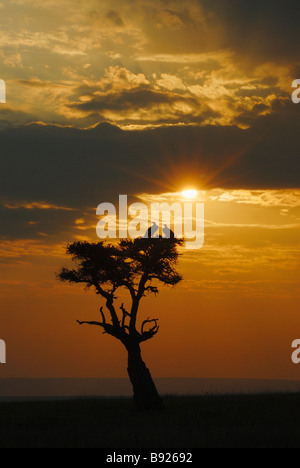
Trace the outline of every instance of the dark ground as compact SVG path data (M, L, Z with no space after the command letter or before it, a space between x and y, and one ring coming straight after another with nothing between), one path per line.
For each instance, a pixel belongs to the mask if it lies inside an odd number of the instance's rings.
M269 394L260 395L177 397L165 397L166 411L162 413L136 413L131 399L121 399L87 398L58 401L36 401L0 402L0 448L182 448L300 448L300 394Z

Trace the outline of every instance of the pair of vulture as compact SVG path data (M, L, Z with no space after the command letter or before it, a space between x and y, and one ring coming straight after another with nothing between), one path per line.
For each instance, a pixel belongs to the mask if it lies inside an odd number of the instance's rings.
M144 238L153 238L155 233L158 231L159 227L157 224L158 223L153 222L151 227L149 227L144 236ZM165 224L162 230L166 238L174 238L175 236L173 231Z

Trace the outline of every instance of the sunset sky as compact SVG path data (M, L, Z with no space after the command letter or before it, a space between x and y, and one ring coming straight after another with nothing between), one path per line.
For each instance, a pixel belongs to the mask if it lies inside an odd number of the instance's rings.
M184 250L177 267L185 280L174 289L162 288L157 298L145 298L141 307L141 317L160 317L160 329L157 336L143 345L143 356L154 377L170 377L300 379L300 366L291 363L291 341L300 338L299 242L300 228L299 144L300 106L291 101L292 81L300 77L299 24L300 5L297 1L179 0L0 0L0 78L6 82L6 104L0 104L0 217L0 336L7 344L7 364L0 366L0 377L126 377L126 354L119 343L96 327L78 327L76 320L97 320L101 301L93 293L57 282L55 274L61 266L68 263L65 252L66 243L78 240L98 241L96 207L103 202L117 203L119 194L127 194L131 202L171 201L180 199L183 189L197 189L197 200L205 206L205 240L202 250Z

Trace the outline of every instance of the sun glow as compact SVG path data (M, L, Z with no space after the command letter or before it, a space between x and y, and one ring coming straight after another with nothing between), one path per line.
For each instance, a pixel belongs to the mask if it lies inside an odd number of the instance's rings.
M198 193L197 190L193 189L190 189L182 191L182 196L187 199L192 199L196 198Z

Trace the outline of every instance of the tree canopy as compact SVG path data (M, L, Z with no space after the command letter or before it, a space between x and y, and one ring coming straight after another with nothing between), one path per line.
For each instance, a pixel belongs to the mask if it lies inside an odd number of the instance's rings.
M175 270L179 254L177 248L184 243L181 239L156 238L156 239L137 238L133 240L122 240L116 245L108 244L103 241L98 243L78 242L67 245L67 253L76 264L75 268L63 267L58 274L60 280L72 283L83 283L87 289L94 287L97 294L103 297L109 314L108 319L102 307L100 309L102 322L79 322L80 324L85 323L101 326L105 332L121 340L126 347L130 338L134 338L141 342L152 338L158 331L157 319L148 319L143 321L140 332L136 328L136 324L138 309L141 298L147 294L157 294L159 283L166 285L174 286L182 280L181 275ZM114 303L119 288L127 289L131 297L131 310L126 310L123 303L120 308L121 313L116 311Z

